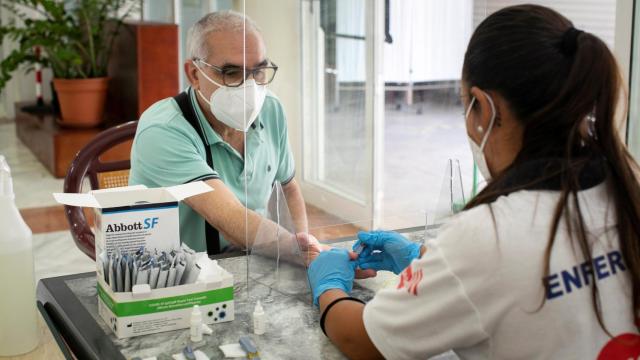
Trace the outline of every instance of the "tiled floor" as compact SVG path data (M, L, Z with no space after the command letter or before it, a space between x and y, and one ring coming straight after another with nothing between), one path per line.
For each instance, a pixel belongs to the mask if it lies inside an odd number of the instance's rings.
M63 185L63 180L54 178L48 171L35 157L28 148L25 147L16 136L14 123L0 124L0 154L5 156L11 168L14 185L14 191L16 195L16 204L20 209L56 205L56 204L51 192L62 191Z

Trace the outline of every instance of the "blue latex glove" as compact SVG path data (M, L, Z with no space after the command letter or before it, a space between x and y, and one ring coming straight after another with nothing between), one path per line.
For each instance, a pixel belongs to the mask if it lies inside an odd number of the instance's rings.
M419 257L421 245L413 242L396 232L380 231L375 231L371 232L358 232L358 240L353 247L354 249L364 244L364 248L358 257L358 264L361 269L369 269L391 271L397 275L410 265L411 261Z
M308 277L312 289L314 305L318 306L318 300L320 295L326 291L332 289L339 289L348 293L352 290L357 262L350 259L349 252L345 249L333 248L327 251L320 252L316 259L312 261L308 269Z

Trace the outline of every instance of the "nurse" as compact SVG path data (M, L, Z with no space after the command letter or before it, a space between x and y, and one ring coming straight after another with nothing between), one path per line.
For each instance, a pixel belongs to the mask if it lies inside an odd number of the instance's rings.
M351 358L423 359L452 349L462 358L525 358L584 359L637 358L640 353L637 316L640 305L640 189L636 175L638 167L621 141L616 115L622 82L615 59L605 44L592 34L574 28L571 22L551 9L532 5L503 8L483 21L472 36L466 52L462 74L462 101L466 109L466 126L475 160L488 183L485 189L443 227L437 238L420 246L393 232L360 233L358 243L366 246L359 258L338 249L320 253L307 270L316 304L320 307L322 328L333 343ZM357 267L401 273L397 287L380 291L367 305L349 296Z

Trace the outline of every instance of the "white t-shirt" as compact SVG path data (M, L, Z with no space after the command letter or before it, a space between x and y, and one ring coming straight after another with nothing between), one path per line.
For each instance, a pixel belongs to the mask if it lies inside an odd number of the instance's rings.
M593 259L591 266L583 260L578 245L572 246L563 219L552 250L548 294L542 285L545 251L559 191L520 191L500 198L491 205L495 218L495 226L488 204L457 214L441 231L439 236L426 244L427 250L423 257L414 261L403 273L397 287L380 291L364 308L364 322L366 331L379 351L388 359L423 359L452 349L463 359L513 358L530 359L636 359L640 353L640 340L632 320L630 284L619 248L612 201L607 194L605 183L578 193L588 233L593 242ZM604 321L609 331L621 339L633 340L630 347L610 339L598 324L592 305L591 284L595 278L598 284Z

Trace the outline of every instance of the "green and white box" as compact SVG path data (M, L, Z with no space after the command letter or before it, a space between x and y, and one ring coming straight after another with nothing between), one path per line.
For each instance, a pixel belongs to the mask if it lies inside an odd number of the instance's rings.
M179 202L189 197L214 190L202 181L172 187L147 189L144 185L92 191L84 194L64 193L53 194L58 203L74 206L94 208L96 216L95 227L95 247L99 312L104 320L119 338L156 333L189 327L190 317L193 305L199 305L203 314L203 321L208 324L234 320L233 300L233 276L220 267L204 253L198 253L200 274L196 283L152 290L148 284L135 285L131 292L113 292L105 280L104 267L100 260L108 258L116 248L133 253L141 247L151 250L168 250L180 248L179 217Z
M190 316L194 305L199 305L204 323L208 324L232 321L234 317L233 277L230 273L218 266L215 260L209 260L206 253L201 253L201 259L198 263L202 268L201 276L205 270L211 273L204 276L204 280L191 284L151 290L148 284L134 286L133 292L112 292L109 286L102 278L98 277L98 307L99 313L105 322L118 338L124 338L186 328L190 328ZM203 266L202 261L209 261L211 265L208 270Z
M107 258L115 248L133 253L141 247L151 250L157 249L163 250L180 248L179 217L179 202L186 198L214 190L204 182L194 182L177 186L162 188L147 188L141 185L93 191L86 193L59 193L53 194L58 202L65 205L94 208L96 216L95 223L95 248L96 260L105 251ZM99 276L104 276L102 267L97 261L97 271Z

